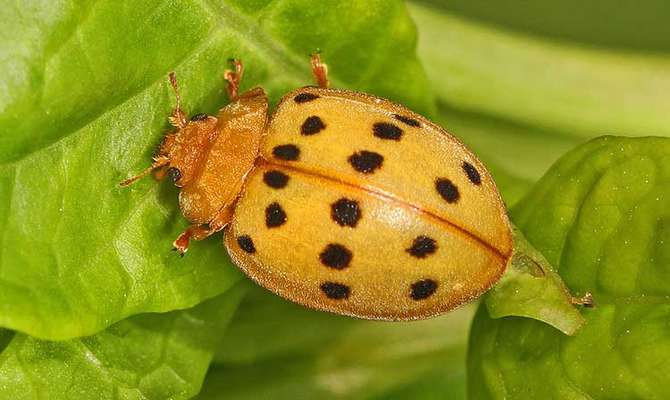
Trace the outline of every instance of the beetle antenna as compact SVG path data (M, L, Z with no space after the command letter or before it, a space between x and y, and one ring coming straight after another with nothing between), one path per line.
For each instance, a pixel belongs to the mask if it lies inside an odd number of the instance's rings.
M171 116L168 119L172 125L178 128L184 128L187 124L186 116L181 107L181 99L179 91L175 71L169 73L169 80L175 94L176 101L176 105Z
M160 156L155 158L151 166L146 169L140 173L118 184L122 187L126 187L147 175L151 172L156 169L164 166L168 164L170 160L169 158L164 156Z

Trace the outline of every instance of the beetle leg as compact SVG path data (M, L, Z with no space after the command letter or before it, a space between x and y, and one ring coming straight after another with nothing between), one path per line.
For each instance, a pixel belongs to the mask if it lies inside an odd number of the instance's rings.
M592 294L587 292L583 297L579 298L571 297L571 303L574 305L582 306L586 308L591 308L595 307L595 303Z
M192 225L179 235L177 239L173 243L173 250L178 252L182 256L187 252L191 239L196 240L202 240L225 228L231 220L232 216L233 207L227 206L218 211L209 223L205 224Z
M188 250L191 239L199 240L208 236L211 234L208 229L206 225L192 225L179 235L173 243L173 251L177 251L182 258Z
M330 84L328 78L328 71L327 64L321 62L320 54L318 52L311 55L311 66L312 72L319 87L324 88L328 88Z
M237 98L238 94L239 86L243 75L244 69L241 60L237 59L230 59L229 62L233 66L233 70L226 70L224 74L224 78L228 83L227 89L229 97L231 101Z

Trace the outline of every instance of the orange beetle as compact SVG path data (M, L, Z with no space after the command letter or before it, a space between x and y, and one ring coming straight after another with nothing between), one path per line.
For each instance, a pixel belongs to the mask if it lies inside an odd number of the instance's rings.
M506 211L493 180L483 164L462 143L435 124L400 105L367 94L328 88L327 69L316 54L312 59L312 69L319 87L303 87L285 95L269 118L267 97L262 87L237 95L243 70L241 62L234 61L235 70L226 72L231 103L221 109L217 117L199 114L188 120L180 107L175 76L169 74L178 102L169 120L178 130L166 135L151 168L121 184L126 186L155 169L158 179L168 175L181 190L178 201L185 217L193 224L175 240L174 247L182 254L188 250L189 239L201 240L225 228L225 244L234 262L252 279L273 292L308 307L367 319L399 320L420 319L443 313L485 292L500 278L513 252L511 231Z

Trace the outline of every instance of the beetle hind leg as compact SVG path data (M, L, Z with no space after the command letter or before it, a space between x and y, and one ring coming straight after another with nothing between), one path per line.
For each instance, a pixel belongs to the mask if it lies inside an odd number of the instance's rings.
M328 78L328 69L327 65L321 61L320 54L317 52L311 55L311 69L317 84L321 88L329 88L330 84Z

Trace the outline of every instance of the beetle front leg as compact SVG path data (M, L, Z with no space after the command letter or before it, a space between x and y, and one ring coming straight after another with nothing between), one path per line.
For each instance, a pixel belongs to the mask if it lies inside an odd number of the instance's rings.
M169 72L169 82L173 89L175 96L176 100L176 104L174 109L169 119L170 124L177 128L182 129L187 126L187 117L185 113L181 108L181 100L177 81L175 72Z

